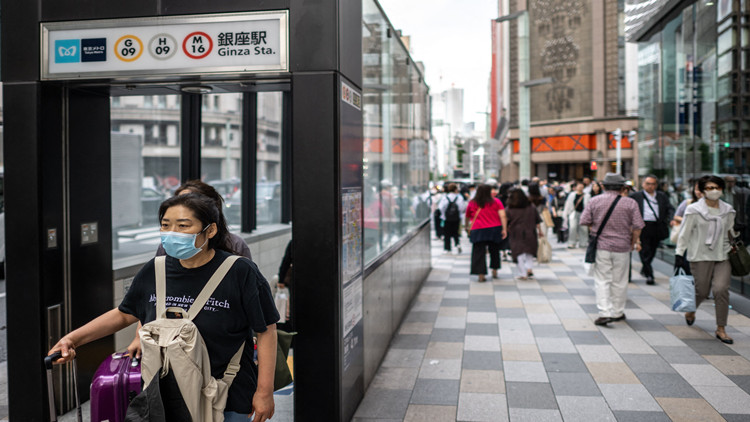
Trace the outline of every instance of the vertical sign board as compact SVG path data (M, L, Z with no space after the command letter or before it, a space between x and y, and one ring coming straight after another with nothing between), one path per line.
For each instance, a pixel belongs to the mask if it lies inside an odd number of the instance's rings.
M186 16L175 16L41 23L41 80L134 77L151 78L155 76L197 74L263 72L283 72L288 70L288 11L274 11Z
M341 228L341 264L342 302L341 306L342 332L342 407L342 418L351 418L364 393L363 312L363 194L363 171L362 164L363 154L361 93L342 78L340 85L340 144Z

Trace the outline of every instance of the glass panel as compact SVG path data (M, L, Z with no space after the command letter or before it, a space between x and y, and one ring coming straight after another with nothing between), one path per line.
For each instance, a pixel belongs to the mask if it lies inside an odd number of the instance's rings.
M162 201L172 194L180 182L180 97L176 95L164 96L163 108L153 101L153 96L137 96L117 97L111 98L111 164L113 252L113 258L118 259L142 253L154 253L159 243L158 208Z
M226 93L222 94L205 94L202 103L201 141L201 179L212 186L223 196L225 203L224 213L231 231L240 231L240 204L242 156L242 93Z
M726 31L719 35L717 42L718 53L720 54L732 48L736 45L736 38L735 34L737 34L733 28Z
M256 225L260 226L281 223L281 154L282 124L282 92L262 92L257 94L257 123L258 127L257 140L257 163L256 208Z

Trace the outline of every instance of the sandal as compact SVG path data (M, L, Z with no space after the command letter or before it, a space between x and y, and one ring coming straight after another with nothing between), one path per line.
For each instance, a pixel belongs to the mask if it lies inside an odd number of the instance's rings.
M716 338L726 344L733 344L733 339L726 334L726 332L722 329L723 330L718 330L715 332Z
M485 275L483 274L479 274L478 277L478 281L481 282L485 282L486 280Z
M493 279L497 279L498 277L497 270L493 269L492 272L492 277Z

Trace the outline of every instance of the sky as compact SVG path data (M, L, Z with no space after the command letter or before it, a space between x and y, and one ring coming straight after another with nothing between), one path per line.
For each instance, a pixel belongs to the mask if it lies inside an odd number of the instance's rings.
M491 67L491 20L497 17L498 0L378 0L395 28L402 30L402 34L411 36L411 55L414 60L425 62L425 78L432 94L451 87L464 88L464 122L476 122L476 129L483 130L486 118L485 112L489 112L488 93L489 78Z

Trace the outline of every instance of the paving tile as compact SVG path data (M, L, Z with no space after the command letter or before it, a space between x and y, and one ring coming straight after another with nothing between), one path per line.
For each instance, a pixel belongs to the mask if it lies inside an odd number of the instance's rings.
M654 346L669 346L684 347L685 343L680 339L670 332L666 330L660 331L638 331L638 333L649 345Z
M435 321L434 328L459 329L465 329L466 321L464 316L438 316Z
M410 403L415 404L442 405L455 406L458 404L459 380L417 379L414 389L411 395L411 399Z
M748 420L748 415L744 414L729 414L723 413L722 416L727 422L747 422Z
M438 311L438 317L466 317L467 313L467 309L466 306L441 306Z
M584 362L623 362L619 355L611 345L575 345Z
M709 340L698 340L686 339L682 341L686 344L700 355L720 355L737 356L738 354L728 346L717 339L713 338Z
M494 301L489 303L481 302L470 302L468 306L468 310L472 312L492 312L492 313L496 312L497 306Z
M540 314L549 314L554 313L554 309L547 303L529 303L525 305L525 309L527 313Z
M523 302L519 299L496 299L495 304L498 309L519 308L523 311ZM525 310L524 313L525 315Z
M461 359L431 359L425 358L421 366L418 376L419 379L436 379L459 380L461 375Z
M586 362L586 366L596 382L600 384L639 384L640 382L630 368L623 362Z
M557 396L557 402L563 418L567 422L615 422L616 420L609 407L603 397Z
M464 299L442 298L444 299L441 302L441 306L458 307L466 307L468 300Z
M397 334L392 339L390 347L394 349L425 349L430 339L430 335L411 335Z
M500 339L503 346L506 344L524 344L535 345L536 343L533 333L530 328L527 330L503 330L501 326L500 333Z
M424 349L415 350L401 349L396 349L391 347L387 352L385 357L380 367L404 367L419 368L423 359L425 353Z
M683 340L692 339L712 339L713 337L703 330L699 328L694 326L692 327L684 325L666 325L665 327L670 331L677 337Z
M533 409L509 408L510 420L517 422L562 422L562 417L558 409Z
M386 390L374 388L370 388L365 395L354 416L360 418L404 419L406 412L411 394L411 390Z
M412 312L428 312L430 313L438 311L440 304L439 302L430 302L416 301L410 310Z
M472 351L463 351L462 369L487 370L502 370L503 366L503 358L502 353L498 352Z
M591 375L587 372L549 372L548 376L554 392L558 396L596 396L601 395L600 390Z
M463 352L463 343L457 342L430 342L425 351L424 358L425 360L434 359L461 359Z
M750 394L750 376L742 375L731 375L727 377L729 378L736 384L746 392Z
M659 405L642 384L609 384L599 383L599 386L605 399L612 410L650 411L662 411Z
M665 326L669 325L676 326L685 325L684 315L673 313L668 314L651 314L654 320L656 320Z
M432 332L430 337L430 341L449 342L463 342L464 337L466 333L464 329L434 328Z
M539 325L545 325L543 324L552 325L561 325L561 322L557 314L528 314L528 320L530 324Z
M461 393L459 397L457 420L466 421L483 421L500 422L509 420L507 404L505 395L499 394L471 393Z
M526 318L526 311L522 308L498 308L496 313L499 318Z
M421 405L412 404L409 405L403 422L454 422L456 419L457 406L451 406Z
M507 344L503 343L502 348L502 356L504 361L534 361L541 362L541 356L536 345L537 344Z
M492 336L499 337L499 332L497 324L470 323L466 323L466 329L465 334L468 335Z
M672 420L677 421L715 422L724 421L720 414L707 402L703 399L695 398L696 399L686 398L665 398L661 397L656 399L663 409Z
M710 363L725 375L750 375L750 361L740 356L707 355L702 356Z
M615 350L619 353L646 354L657 354L635 331L626 326L618 328L603 330L601 331Z
M538 348L541 353L577 353L576 347L571 341L568 337L562 338L543 338L537 338L537 344Z
M711 405L720 413L737 414L741 414L750 415L750 395L737 386L718 387L716 386L695 386L695 388L703 397Z
M607 339L598 331L567 331L568 336L575 345L608 345L609 343Z
M653 346L654 350L666 360L669 364L704 364L708 362L697 353L688 347L682 346L681 347L675 346Z
M468 299L469 295L469 291L467 290L448 290L443 294L443 298L452 299Z
M540 338L540 337L547 338L568 338L568 333L563 326L559 325L532 325L532 330L535 337Z
M506 387L507 392L506 395L508 403L508 407L515 408L546 409L558 409L551 385L547 383L531 382L507 382Z
M543 363L547 372L551 373L558 372L583 372L588 373L588 368L578 354L573 354L545 353L541 355Z
M407 315L404 320L404 322L425 322L434 323L435 320L438 314L437 312L419 311L411 310Z
M709 364L672 364L675 370L689 383L694 387L701 386L713 386L717 387L722 386L735 386L734 383L717 369Z
M650 373L659 374L676 374L676 372L672 366L659 356L649 355L623 354L621 356L635 374L646 374Z
M377 372L370 385L368 388L396 390L413 389L419 370L415 368L381 367Z
M498 336L480 336L466 335L465 337L464 350L481 351L500 351L500 340Z
M467 313L467 320L466 318L467 323L490 324L497 324L498 320L497 313L495 312L471 312L471 311Z
M651 412L645 411L613 411L614 414L618 422L670 422L671 420L667 415L667 414L661 411L657 412L655 411Z
M700 398L698 392L681 376L675 373L669 374L642 373L637 375L640 381L653 397L691 398Z
M431 334L433 329L433 323L427 322L404 322L401 326L399 330L399 334Z
M544 366L542 362L514 361L505 360L504 363L504 371L506 382L535 382L548 383L548 378Z
M487 370L474 370L464 369L461 376L460 393L481 393L506 394L504 379L503 371Z
M561 322L564 328L569 331L599 331L591 319L587 317L579 318L561 318Z

